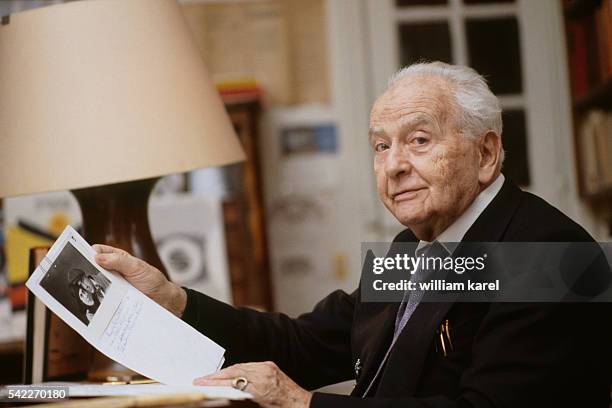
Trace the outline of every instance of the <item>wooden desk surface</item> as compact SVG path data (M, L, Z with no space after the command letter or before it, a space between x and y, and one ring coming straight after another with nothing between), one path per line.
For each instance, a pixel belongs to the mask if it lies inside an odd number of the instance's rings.
M16 369L21 367L24 349L24 340L16 340L14 341L0 342L0 367L4 368L0 371L0 384L17 384L21 382L21 372ZM228 401L225 404L221 401L206 401L196 404L162 405L168 407L216 407L239 408L256 408L260 406L252 401ZM27 406L42 407L46 405L53 407L60 408L62 403L73 402L81 405L86 399L81 398L73 400L66 400L51 404L43 404L27 405L23 402L11 403L0 400L0 407L17 407L24 408ZM14 364L9 364L5 359L15 357ZM5 375L12 374L4 380L1 373L3 370ZM17 374L18 378L12 378ZM3 369L9 368L7 371Z
M43 408L73 408L87 406L97 408L124 408L129 406L148 407L164 407L168 408L172 407L177 408L185 407L196 408L210 408L214 407L233 408L257 408L261 406L251 401L204 401L196 403L191 402L180 404L134 404L128 405L120 403L116 404L109 403L109 398L77 398L79 399L64 400L53 403L45 403L31 404L22 402L12 403L0 400L0 407L15 407L24 408L28 407ZM125 397L112 397L118 401L126 398Z

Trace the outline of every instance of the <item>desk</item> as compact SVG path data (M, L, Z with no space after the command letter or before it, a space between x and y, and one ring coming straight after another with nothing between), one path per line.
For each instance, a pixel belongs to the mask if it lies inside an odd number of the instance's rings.
M169 408L172 407L200 407L205 408L209 407L238 408L257 408L261 406L251 401L229 401L226 403L211 400L200 403L171 404L157 405L154 406L161 406ZM74 403L79 406L91 406L94 401L98 400L98 398L94 399L80 398L79 399L59 401L56 403L44 403L36 405L31 405L23 402L11 403L0 401L0 407L16 407L23 408L30 406L43 408L44 407L54 407L61 408L64 406L68 407ZM107 403L99 405L101 406L108 407ZM123 397L114 397L118 399Z
M39 407L62 408L82 407L105 408L156 407L162 406L185 407L212 407L253 408L259 406L252 401L242 399L245 395L239 391L230 388L175 386L168 386L157 384L110 385L83 383L56 382L52 383L29 385L14 384L0 389L0 407L11 406L21 406L35 404ZM49 399L40 401L35 400L40 397Z

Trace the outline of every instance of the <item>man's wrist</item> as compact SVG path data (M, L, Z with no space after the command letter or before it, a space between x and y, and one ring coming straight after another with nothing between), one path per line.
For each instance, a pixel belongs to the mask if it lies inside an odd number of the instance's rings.
M185 290L181 287L171 282L168 282L169 285L168 290L168 296L166 304L162 306L178 317L181 318L183 314L186 307L187 301L187 295Z
M299 398L300 402L299 407L302 408L309 408L313 394L312 393L302 389L302 396Z
M305 406L307 408L311 407L310 406L313 395L311 392L308 392Z

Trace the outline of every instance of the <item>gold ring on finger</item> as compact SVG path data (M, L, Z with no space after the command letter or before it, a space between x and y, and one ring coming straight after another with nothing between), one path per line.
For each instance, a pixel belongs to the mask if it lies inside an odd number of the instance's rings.
M233 379L232 380L232 387L241 391L245 390L249 383L249 381L244 377L237 377Z

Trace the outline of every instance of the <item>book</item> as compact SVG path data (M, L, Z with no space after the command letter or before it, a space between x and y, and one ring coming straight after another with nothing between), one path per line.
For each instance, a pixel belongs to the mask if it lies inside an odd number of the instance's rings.
M582 21L572 21L568 27L568 39L571 81L572 91L575 99L585 95L589 87L587 67L587 58L586 29Z

